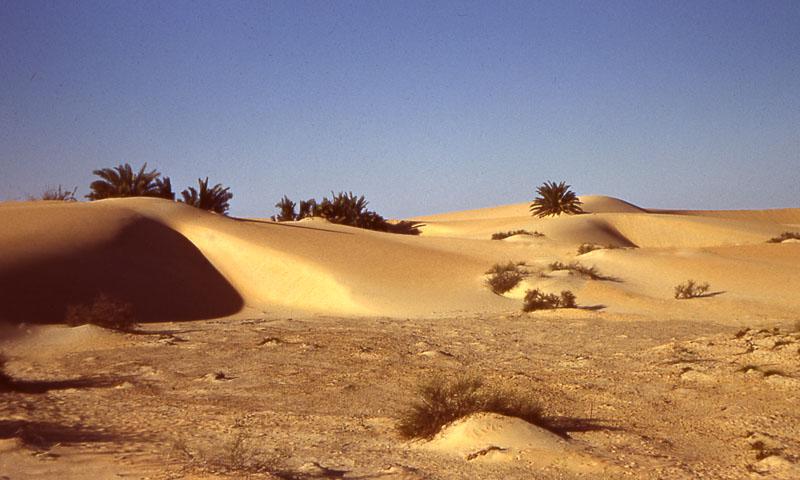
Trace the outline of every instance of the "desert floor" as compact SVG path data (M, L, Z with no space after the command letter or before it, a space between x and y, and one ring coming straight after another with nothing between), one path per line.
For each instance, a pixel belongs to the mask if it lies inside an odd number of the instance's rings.
M1 347L8 379L0 380L0 478L348 478L353 479L800 478L800 243L765 243L783 231L800 231L800 210L703 212L652 212L609 197L586 197L588 215L540 220L528 217L525 204L425 217L422 237L410 237L362 231L315 221L286 224L225 218L161 200L135 199L68 205L40 202L0 204L0 216L10 228L0 236L0 316L9 320ZM560 437L514 418L479 414L448 426L433 441L405 440L397 431L398 420L418 398L417 386L433 377L451 378L466 373L481 377L489 385L523 392L568 430ZM70 302L85 301L101 289L131 302L145 319L136 333L115 332L91 325L72 327L56 324ZM521 313L521 299L526 288L575 291L581 308ZM484 272L496 262L523 261L531 273L519 287L500 297L486 289ZM711 296L686 300L672 299L672 286L691 278L712 283ZM594 266L614 280L591 280L546 268L555 260ZM545 237L515 236L502 241L489 240L491 233L520 228L541 231ZM585 242L621 247L576 255L577 246Z

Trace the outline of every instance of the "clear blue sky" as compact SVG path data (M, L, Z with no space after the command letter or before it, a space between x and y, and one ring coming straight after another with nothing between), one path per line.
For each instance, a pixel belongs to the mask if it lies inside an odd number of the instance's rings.
M283 193L297 200L343 189L366 195L372 208L385 215L399 217L531 200L536 186L546 180L568 180L579 194L609 194L643 206L670 208L800 208L800 1L461 2L366 1L362 2L60 1L0 0L0 199L21 198L60 183L87 193L92 169L145 161L171 177L178 190L205 175L233 189L232 214L267 217Z

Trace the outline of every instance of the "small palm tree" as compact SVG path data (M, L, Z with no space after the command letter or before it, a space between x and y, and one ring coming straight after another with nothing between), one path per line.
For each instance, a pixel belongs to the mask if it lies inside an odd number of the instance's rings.
M557 184L554 182L546 182L537 188L537 196L531 204L530 209L532 215L540 217L561 215L562 213L573 214L579 214L584 212L581 207L582 203L574 192L570 188L571 186L562 181Z
M135 197L139 196L172 198L164 193L163 187L165 183L169 186L169 181L159 182L160 173L156 170L146 171L147 164L146 162L136 174L128 163L112 168L106 168L93 171L93 174L102 178L91 183L90 188L91 192L85 196L91 200L120 197Z
M280 213L271 217L275 221L290 221L295 220L299 217L295 213L296 204L288 198L289 197L285 195L279 202L275 204L275 207L279 209Z
M315 199L312 198L308 200L301 200L299 204L299 210L296 218L299 219L316 216L318 214L319 208Z
M234 196L229 191L229 187L223 188L221 184L217 184L210 188L208 186L208 177L204 180L198 179L199 189L191 187L181 192L182 198L182 202L202 209L211 211L222 214L226 214L229 208L229 200Z
M175 194L172 189L171 182L169 177L164 177L163 179L159 178L155 180L156 188L156 196L162 198L168 199L174 201L175 197Z

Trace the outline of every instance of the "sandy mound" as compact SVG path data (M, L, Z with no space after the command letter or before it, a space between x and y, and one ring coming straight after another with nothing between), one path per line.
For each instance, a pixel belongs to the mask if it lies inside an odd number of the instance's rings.
M555 434L520 419L492 413L478 413L459 420L445 427L436 437L426 444L426 448L447 452L455 453L469 459L480 457L487 459L513 459L515 454L527 450L535 450L538 454L551 457L559 456L568 449L566 442Z

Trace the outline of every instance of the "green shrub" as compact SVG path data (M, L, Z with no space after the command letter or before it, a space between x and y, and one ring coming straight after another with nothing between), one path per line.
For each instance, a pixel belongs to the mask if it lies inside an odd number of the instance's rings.
M706 282L699 284L690 279L685 283L680 284L674 287L674 299L687 299L700 297L706 294L710 288L710 284Z
M581 207L582 203L566 183L562 181L558 185L554 182L546 182L537 188L537 196L530 205L530 210L532 215L540 217L551 216L557 216L563 213L570 214L579 214L584 212Z
M506 264L496 264L485 273L490 276L486 281L487 286L496 294L501 295L509 291L518 285L529 272L523 268L524 262L515 263L510 261Z
M531 423L547 428L546 421L538 404L529 397L521 392L497 389L486 386L480 378L472 375L461 375L454 378L439 376L433 378L419 387L419 400L400 418L398 429L401 435L406 438L432 438L445 426L458 419L480 412L493 413L520 418Z
M787 231L782 233L777 237L771 238L767 243L780 243L785 240L794 239L800 240L800 232L791 232Z
M576 297L570 290L562 291L560 295L545 293L537 289L527 291L523 301L523 311L528 312L540 310L563 308L577 308Z
M537 231L530 231L522 229L510 231L493 233L491 239L494 240L502 240L509 237L517 235L525 235L532 236L538 238L545 235Z
M113 298L101 292L90 304L70 305L67 309L65 319L66 323L71 326L76 326L86 324L91 324L103 327L117 330L128 331L133 330L136 326L136 322L132 305Z

